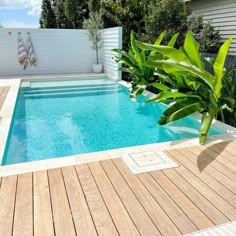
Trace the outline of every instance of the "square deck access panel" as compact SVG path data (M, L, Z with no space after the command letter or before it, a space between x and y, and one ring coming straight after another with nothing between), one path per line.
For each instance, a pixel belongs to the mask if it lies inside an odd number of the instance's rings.
M145 151L143 152L131 153L124 158L123 159L130 169L134 174L142 173L159 170L171 168L178 167L177 163L172 160L167 154L163 152L149 151Z

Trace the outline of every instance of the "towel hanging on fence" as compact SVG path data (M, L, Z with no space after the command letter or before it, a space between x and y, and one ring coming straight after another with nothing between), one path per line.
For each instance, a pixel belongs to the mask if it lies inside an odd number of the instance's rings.
M19 62L23 67L24 71L25 70L28 64L28 60L27 53L25 49L24 45L21 39L20 34L18 37L18 58Z
M37 62L37 60L35 56L34 57L34 52L32 43L29 34L28 36L27 43L28 55L29 61L31 65L32 67L32 65L36 66Z

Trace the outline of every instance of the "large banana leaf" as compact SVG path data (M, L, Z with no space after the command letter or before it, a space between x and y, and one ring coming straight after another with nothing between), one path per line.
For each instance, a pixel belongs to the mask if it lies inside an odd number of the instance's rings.
M169 116L173 113L188 105L198 102L202 101L201 97L194 97L196 98L190 97L186 97L188 98L183 98L183 100L178 101L173 104L167 109L163 112L164 117L165 116Z
M167 86L163 84L159 83L152 83L148 85L152 87L153 87L159 90L166 91L171 89Z
M213 66L215 75L214 87L215 89L215 94L217 97L218 98L221 96L222 82L224 67L225 62L228 51L232 41L232 37L225 41L225 42L221 47L218 53L217 57Z
M179 34L180 33L175 33L177 34L174 34L168 43L167 46L172 47L174 47L178 38Z
M159 102L163 100L177 98L190 98L188 97L195 98L199 98L199 96L197 95L192 94L184 93L173 91L164 91L162 92L161 92L155 96L147 100L147 102L151 102L154 101Z
M186 55L183 51L169 46L159 45L155 45L144 43L138 41L137 44L137 45L140 49L147 50L154 50L163 55L178 62L187 61L189 62L189 60Z
M154 44L155 45L160 45L164 38L166 34L166 31L163 31L156 40ZM155 50L151 50L150 55L150 56L154 56L156 53L156 51Z
M178 103L175 104L165 111L164 116L161 117L158 122L160 125L164 125L166 124L182 118L192 114L205 108L205 102L195 100L194 102L190 100L185 100L187 101L182 101ZM166 115L167 114L169 115Z
M186 72L187 71L193 75L197 76L196 80L197 80L201 79L201 83L205 85L209 90L214 91L213 84L213 76L208 72L204 70L202 70L188 62L182 61L184 62L178 62L172 59L167 59L169 60L163 60L146 62L148 63L146 64L152 67L160 67L164 69L166 73L182 72Z
M184 44L184 49L190 60L192 64L196 66L200 69L202 70L204 69L204 65L201 59L201 56L199 50L200 46L198 42L194 39L193 34L192 32L188 32L185 39Z

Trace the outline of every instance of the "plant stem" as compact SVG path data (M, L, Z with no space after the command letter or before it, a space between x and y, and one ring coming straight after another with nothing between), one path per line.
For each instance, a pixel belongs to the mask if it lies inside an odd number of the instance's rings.
M99 64L98 51L98 41L97 32L96 35L96 54L97 64Z
M225 123L225 121L224 114L222 109L220 109L222 122Z

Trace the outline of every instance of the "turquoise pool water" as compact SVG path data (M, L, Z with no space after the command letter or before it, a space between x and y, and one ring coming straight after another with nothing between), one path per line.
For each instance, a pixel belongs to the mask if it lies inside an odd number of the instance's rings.
M20 88L14 115L2 164L5 165L59 157L125 147L191 138L198 136L199 122L190 116L166 126L158 126L157 121L165 107L163 105L155 103L145 104L146 97L142 96L138 98L137 102L130 101L128 89L116 83L106 80L92 80L88 83L82 83L80 85L53 87L43 87L44 83L38 85L32 88ZM224 132L212 128L209 135L216 135Z

